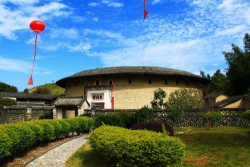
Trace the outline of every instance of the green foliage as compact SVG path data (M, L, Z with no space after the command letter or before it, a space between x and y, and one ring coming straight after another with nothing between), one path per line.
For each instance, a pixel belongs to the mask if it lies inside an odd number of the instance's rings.
M125 124L123 120L118 113L112 113L108 114L100 114L96 115L95 120L95 127L99 127L99 126L103 125L103 123L106 125L110 125L114 126L125 127Z
M60 120L57 121L62 125L61 136L62 137L63 137L67 136L70 131L70 123L68 123L68 121L64 119Z
M35 123L41 126L42 126L43 130L43 142L47 142L53 139L54 139L55 135L54 128L54 126L46 120L40 120L36 121L37 122Z
M202 104L202 102L199 96L199 92L197 90L193 89L185 89L181 88L181 89L176 90L169 95L168 104L167 104L169 108L173 111L180 111L192 109L201 108Z
M243 118L250 122L250 110L245 110L247 111L243 112L243 115L242 113Z
M141 130L130 130L118 127L107 126L103 126L98 128L91 134L90 139L90 143L95 152L102 156L108 161L114 163L114 165L122 167L133 166L142 167L146 166L163 167L182 163L181 162L184 157L184 150L185 146L179 139L172 137L167 136L163 134L149 131Z
M0 132L1 130L0 137L0 161L4 159L4 158L12 155L11 150L11 146L12 148L13 143L11 139L7 133L3 133L2 127L0 125Z
M132 125L136 123L136 121L134 113L119 113L115 112L117 113L101 114L96 115L95 120L95 127L98 127L104 124L107 125L117 126L122 127L130 128Z
M47 84L36 87L29 90L29 94L30 93L36 92L38 88L42 88L42 89L46 88L45 89L49 90L50 95L51 94L60 95L64 95L65 89L60 87L53 83L49 84Z
M213 127L214 126L216 122L218 122L222 120L222 116L221 112L217 111L210 111L206 113L205 113L204 117L205 117L208 123L208 127Z
M162 109L166 107L166 102L164 102L164 101L166 97L166 92L160 88L158 88L158 89L154 91L154 98L151 102L151 107L154 109Z
M79 123L76 119L72 118L73 119L66 119L67 121L70 125L70 131L71 133L78 132L79 132L79 127L80 129L79 124Z
M18 92L18 89L14 86L12 86L2 82L0 82L0 92Z
M77 122L78 120L79 126L77 133L79 133L77 134L89 132L91 128L92 129L94 126L94 119L89 117L76 117L74 118Z
M230 86L229 93L235 95L247 93L247 92L250 87L250 70L249 66L250 62L250 50L249 52L250 45L250 38L249 34L245 34L245 36L243 40L244 42L244 50L242 50L237 46L233 44L232 45L232 51L230 52L223 52L224 55L227 62L228 66L226 74L228 78Z
M155 115L152 109L149 108L145 106L143 107L135 113L135 117L138 123L139 122L147 122L152 121Z
M164 121L157 120L159 121L144 122L140 122L136 124L134 124L131 128L131 129L136 130L149 130L157 132L161 132L167 134L171 136L174 136L174 132L173 128L168 122ZM165 133L166 132L168 133Z
M37 87L39 88L35 88L37 89L32 92L34 94L51 94L50 90L48 88L44 87Z
M167 118L171 120L171 122L172 120L174 124L175 123L179 121L180 121L181 117L181 112L179 111L170 111L172 112L168 113Z
M67 136L71 132L79 132L79 127L81 127L84 132L88 132L93 126L94 122L94 118L84 117L76 117L76 118L60 120L36 120L24 122L21 122L13 124L0 124L0 160L5 158L9 156L13 156L18 153L24 151L38 143L44 142L45 144L51 140L61 138Z
M4 98L0 98L0 105L5 106L11 106L16 104L16 101L12 99Z

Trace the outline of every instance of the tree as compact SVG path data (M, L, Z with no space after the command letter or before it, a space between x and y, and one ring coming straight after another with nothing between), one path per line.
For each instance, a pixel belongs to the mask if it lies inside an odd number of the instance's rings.
M18 89L14 86L12 86L2 82L0 82L0 92L18 92Z
M29 93L29 91L26 87L23 91L23 93Z
M158 89L154 91L154 98L151 102L151 105L153 109L162 109L166 107L166 102L164 102L164 101L166 97L166 92L160 88L158 88Z
M182 89L177 90L171 93L170 93L167 105L172 111L181 111L191 109L201 108L202 104L201 97L200 99L199 93L197 90L193 89L186 89L182 88Z
M234 95L247 93L249 88L250 88L250 38L249 34L245 34L244 40L244 50L242 50L237 46L233 44L232 45L232 51L230 52L223 52L224 55L227 62L228 66L226 74L228 78L229 82L229 90L230 94Z

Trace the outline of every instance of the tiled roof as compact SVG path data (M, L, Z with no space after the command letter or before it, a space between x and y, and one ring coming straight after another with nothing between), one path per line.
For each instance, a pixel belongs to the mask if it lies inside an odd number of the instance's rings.
M55 106L79 106L83 104L83 102L87 99L85 99L82 97L58 97L54 103Z
M35 99L48 100L52 100L56 98L57 96L58 98L58 95L42 94L34 94L22 93L6 92L0 92L0 97L9 97L26 99Z
M239 95L237 96L233 96L221 101L218 102L213 106L217 108L223 107L227 105L231 104L241 99L247 95Z
M207 83L209 83L209 80L198 75L192 74L192 73L180 70L173 69L160 67L144 66L121 66L119 67L114 67L100 68L82 71L83 72L79 72L70 76L57 81L56 84L62 87L65 87L66 82L68 79L75 78L92 76L111 75L123 75L127 74L132 75L152 75L171 76L182 76L194 78L198 79L202 82Z
M208 99L215 98L221 95L222 94L224 93L222 92L215 92L211 93L205 96L204 99Z

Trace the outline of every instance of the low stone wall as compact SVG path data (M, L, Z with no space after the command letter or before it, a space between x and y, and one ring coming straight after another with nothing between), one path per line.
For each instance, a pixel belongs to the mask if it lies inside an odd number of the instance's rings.
M14 106L16 107L11 107L3 108L0 113L1 113L1 116L0 123L13 123L21 121L32 120L36 120L40 118L40 117L50 113L52 114L52 107L47 106L45 107L32 107L32 109L31 113L27 113L27 107L20 107Z
M166 117L172 112L169 110L154 110L155 113L157 118L162 120L166 120L171 123L178 127L186 127L190 126L195 127L206 127L207 125L207 121L204 117L204 114L210 110L195 110L185 111L181 112L181 117L180 121L174 123ZM244 118L243 120L242 113L246 110L244 109L218 109L215 111L220 111L223 117L221 121L216 123L215 122L215 126L248 126L250 125ZM134 109L131 110L95 110L95 114L105 114L117 112L135 112L139 110ZM85 114L87 115L91 115L92 110L85 110Z

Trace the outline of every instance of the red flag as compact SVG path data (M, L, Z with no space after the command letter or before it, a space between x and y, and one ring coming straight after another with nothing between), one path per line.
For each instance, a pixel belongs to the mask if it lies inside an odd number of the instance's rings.
M146 19L148 12L145 8L144 11L144 19Z
M33 78L31 73L28 83L28 85L33 85Z

